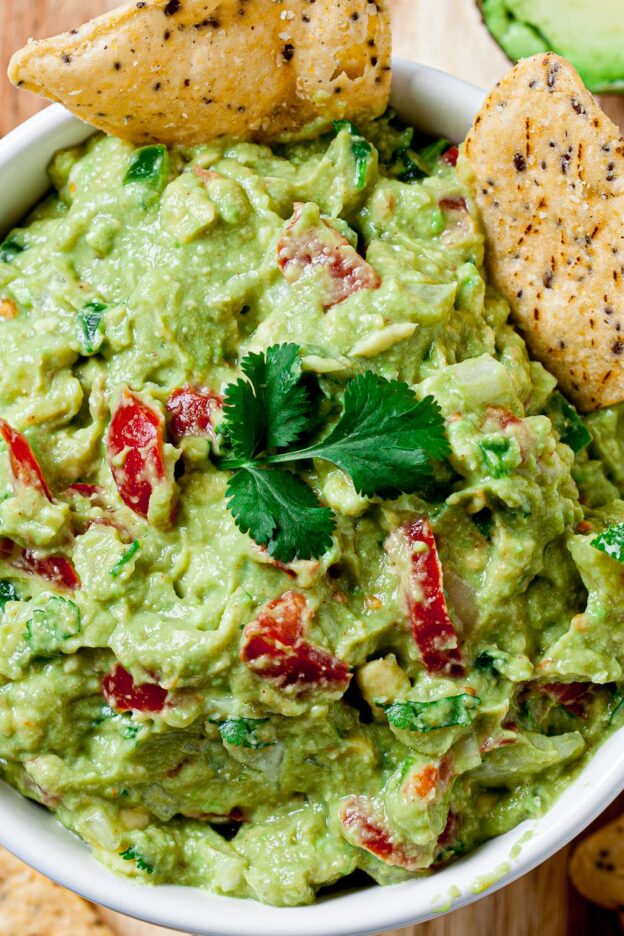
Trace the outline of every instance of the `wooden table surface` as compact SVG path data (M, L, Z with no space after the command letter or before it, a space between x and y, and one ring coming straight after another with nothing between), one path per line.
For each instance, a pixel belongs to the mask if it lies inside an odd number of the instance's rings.
M609 936L620 932L615 917L593 908L577 897L567 881L567 857L570 849L566 849L514 884L469 907L431 922L385 936L546 936ZM504 56L487 35L472 0L393 0L396 54L446 70L483 87L490 87L510 66ZM32 95L12 89L4 77L8 57L30 36L43 37L79 24L87 18L118 5L119 0L0 0L0 136L42 107L42 102ZM120 936L162 936L170 931L134 922L103 910L103 915ZM609 113L624 126L624 100L610 99L604 103ZM623 798L607 812L614 815L624 810Z

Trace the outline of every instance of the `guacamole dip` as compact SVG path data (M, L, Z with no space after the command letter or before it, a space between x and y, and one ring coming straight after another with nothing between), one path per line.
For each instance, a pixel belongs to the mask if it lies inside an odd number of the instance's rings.
M113 870L145 882L187 884L283 906L311 902L318 890L360 870L382 884L419 875L544 811L618 721L621 712L624 530L622 410L611 407L581 419L508 322L508 307L487 284L479 219L456 171L457 150L442 141L421 149L391 113L358 129L343 122L317 140L275 148L226 142L169 151L101 136L56 156L49 168L53 191L1 245L0 500L0 762L5 780L51 810ZM241 378L241 360L284 346L294 349L309 396L322 403L324 419L309 431L313 442L335 424L349 381L367 373L409 385L419 400L433 396L444 417L450 451L423 494L363 498L347 475L326 461L305 459L291 469L337 518L330 544L321 557L284 563L238 528L225 493L233 474L218 463L229 442L222 431L225 389ZM295 531L302 543L310 534L303 520Z

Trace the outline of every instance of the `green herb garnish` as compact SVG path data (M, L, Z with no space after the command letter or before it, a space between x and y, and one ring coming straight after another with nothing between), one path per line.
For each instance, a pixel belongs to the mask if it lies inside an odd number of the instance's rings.
M595 548L621 563L624 563L624 523L610 526L607 530L600 534L591 541L591 545Z
M137 848L134 845L119 853L123 860L128 861L136 861L136 865L137 869L145 872L148 874L152 874L154 870L153 866L146 861Z
M0 262L11 263L16 257L27 249L25 245L21 241L16 234L11 234L0 246Z
M261 749L272 745L276 742L264 741L258 737L257 732L260 726L268 721L268 718L256 719L240 717L221 721L210 719L211 723L216 724L224 742L231 745L253 749Z
M102 328L102 316L107 307L106 305L96 300L92 300L86 304L77 316L80 332L83 354L87 356L97 353L103 343L104 335Z
M506 460L509 453L511 444L509 440L501 438L501 439L482 440L479 445L483 458L488 469L495 478L501 478L508 474L510 470Z
M139 183L154 188L162 188L169 174L169 155L167 149L164 145L151 145L138 149L132 156L127 171L123 180L123 184Z
M314 445L293 450L291 445L318 422L306 389L301 382L298 345L275 345L262 355L248 355L241 364L246 378L226 389L223 430L232 453L218 462L219 469L236 471L227 488L228 504L239 528L268 550L269 554L282 562L319 557L330 545L335 522L332 512L321 505L311 488L297 475L274 467L319 458L336 465L350 477L359 495L389 497L421 490L434 478L432 460L446 457L450 451L440 410L432 396L419 401L409 385L367 372L347 382L341 417L326 437Z
M140 549L140 540L135 540L115 564L111 570L111 577L118 577L121 573L123 569L137 553Z
M556 427L562 442L567 445L577 454L592 442L592 435L574 406L559 392L554 392L550 398L548 412Z
M473 722L474 712L480 704L480 698L466 693L428 702L400 701L382 705L390 724L399 729L426 733L431 731L454 726L468 726Z

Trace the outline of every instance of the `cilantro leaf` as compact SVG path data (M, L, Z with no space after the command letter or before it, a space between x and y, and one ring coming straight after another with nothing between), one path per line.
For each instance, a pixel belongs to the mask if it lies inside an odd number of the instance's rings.
M224 404L226 434L235 455L246 458L252 458L262 451L282 448L295 442L306 427L309 416L309 400L307 390L301 383L301 361L298 346L291 343L271 346L264 354L252 353L245 357L241 365L247 380L241 379L227 389Z
M128 861L135 860L137 869L145 872L148 874L152 874L154 870L153 866L149 864L139 851L136 846L132 845L124 851L119 853L123 860Z
M307 559L319 557L331 546L335 521L331 510L321 507L315 495L305 482L289 472L268 470L256 465L249 465L239 469L231 479L227 489L228 505L240 530L251 535L257 544L267 547L269 554L280 561L288 563L296 559Z
M471 724L474 716L473 712L480 703L480 698L464 693L428 702L406 701L398 701L382 706L390 724L400 729L425 733L439 729L454 726L467 726Z
M305 458L321 458L331 462L350 475L358 492L365 496L385 496L418 491L433 475L431 458L445 458L450 452L442 415L432 396L418 401L409 385L394 380L390 381L369 371L349 381L345 392L343 413L338 423L324 440L308 449L271 457L268 462L277 463Z
M274 745L274 741L264 741L257 736L257 729L269 720L265 718L259 719L247 718L231 718L221 722L210 718L211 722L217 726L223 740L227 744L256 750Z
M624 523L610 526L607 530L600 534L591 541L591 545L595 548L621 563L624 563Z

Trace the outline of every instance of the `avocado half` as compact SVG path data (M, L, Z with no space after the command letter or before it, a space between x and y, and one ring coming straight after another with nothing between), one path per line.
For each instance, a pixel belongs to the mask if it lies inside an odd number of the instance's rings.
M587 87L595 93L624 93L624 0L477 0L487 27L502 49L513 61L545 51L553 51L569 59L579 72Z

